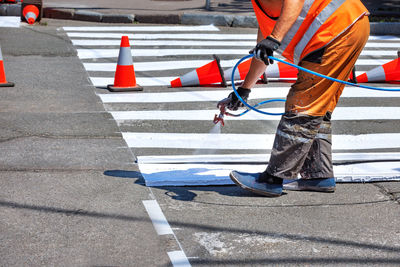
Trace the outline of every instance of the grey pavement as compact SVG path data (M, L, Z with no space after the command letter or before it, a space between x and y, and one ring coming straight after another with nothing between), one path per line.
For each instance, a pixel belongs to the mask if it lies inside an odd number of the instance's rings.
M16 83L15 87L1 88L0 93L0 194L0 266L171 266L166 252L182 248L193 266L356 266L400 266L400 183L392 182L360 184L339 184L335 194L325 194L306 192L293 192L274 199L260 197L247 193L235 186L183 187L146 188L131 152L122 138L117 124L105 110L96 93L103 89L94 88L88 80L88 76L68 38L59 27L66 26L98 26L98 23L64 20L44 19L45 24L13 29L0 28L0 42L6 66L7 79ZM179 242L171 235L158 236L143 206L142 200L157 199ZM237 29L223 29L232 33ZM195 130L201 131L201 124Z

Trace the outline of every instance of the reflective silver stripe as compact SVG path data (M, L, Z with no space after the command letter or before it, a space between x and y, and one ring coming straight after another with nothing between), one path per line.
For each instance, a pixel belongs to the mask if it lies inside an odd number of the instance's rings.
M1 45L0 48L0 61L4 60L3 59L2 53L1 50Z
M384 68L381 66L375 68L370 71L366 72L366 74L369 82L370 81L385 81L386 79Z
M118 61L118 65L126 66L133 65L132 56L130 47L121 47L119 53Z
M307 30L298 44L296 45L294 53L294 62L297 64L299 61L302 53L304 49L309 42L320 27L346 0L332 0L321 12L314 20Z
M183 86L198 85L200 83L199 80L196 70L194 70L190 72L181 77L180 77L182 85Z
M312 139L308 139L303 137L301 137L290 135L278 129L276 132L276 134L286 139L293 141L304 143L308 143L312 141Z
M281 45L278 50L278 52L282 53L287 47L292 40L295 35L296 34L307 15L314 1L315 0L305 0L302 10L299 16L293 25L283 39L281 43Z
M33 18L35 21L37 19L37 15L36 17L35 13L31 12L28 12L25 16L25 18L28 22L29 18Z
M330 134L328 134L318 133L315 138L321 139L330 140L332 139L332 135Z
M224 76L225 80L229 81L231 80L231 76L232 74L233 68L231 68L225 71L224 72ZM235 80L239 80L240 78L240 73L239 68L236 68L235 74L234 77Z

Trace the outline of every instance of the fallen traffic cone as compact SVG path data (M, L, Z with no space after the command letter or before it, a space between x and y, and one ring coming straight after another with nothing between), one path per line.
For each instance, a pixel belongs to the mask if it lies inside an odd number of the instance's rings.
M5 72L3 61L2 53L1 50L1 46L0 48L0 87L13 87L14 85L15 84L11 82L7 82Z
M293 80L297 78L298 70L298 69L283 63L279 62L275 62L275 63L268 66L263 76L263 79L266 80L269 78L273 78L289 80Z
M357 80L359 83L374 82L399 82L400 80L400 58L391 61L364 73L358 76L357 75Z
M114 92L131 91L142 91L143 87L139 86L136 81L131 51L128 36L122 36L121 41L119 54L118 61L115 74L114 83L113 85L108 85L107 87L110 91Z
M244 80L246 76L249 71L250 66L251 62L252 59L249 59L243 62L238 65L234 75L234 80ZM225 80L230 81L231 81L232 77L233 67L224 72L224 76Z
M28 5L23 8L23 15L26 21L30 24L34 24L39 15L39 8L34 5Z
M223 71L221 67L219 58L215 55L213 55L214 59L213 61L186 74L172 81L171 82L171 87L197 86L206 85L213 85L217 83L221 83L221 87L222 86L226 87L226 83Z

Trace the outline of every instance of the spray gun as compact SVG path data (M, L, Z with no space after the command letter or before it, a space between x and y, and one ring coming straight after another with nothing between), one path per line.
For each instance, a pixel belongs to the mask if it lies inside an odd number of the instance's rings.
M220 105L219 110L220 108L220 113L218 116L216 113L213 121L214 125L215 124L221 123L222 126L224 126L224 115L226 114L226 110L225 105Z

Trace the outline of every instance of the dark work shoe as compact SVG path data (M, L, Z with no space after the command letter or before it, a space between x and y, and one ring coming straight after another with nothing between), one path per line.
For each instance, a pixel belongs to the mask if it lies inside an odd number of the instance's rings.
M261 173L247 173L235 171L230 172L230 177L233 182L242 188L257 194L272 197L276 197L282 195L282 184L272 184L264 182L258 182L258 179Z
M329 192L333 192L335 191L336 181L335 183L335 178L320 178L318 179L304 179L288 180L284 180L283 188L284 190L303 191Z

